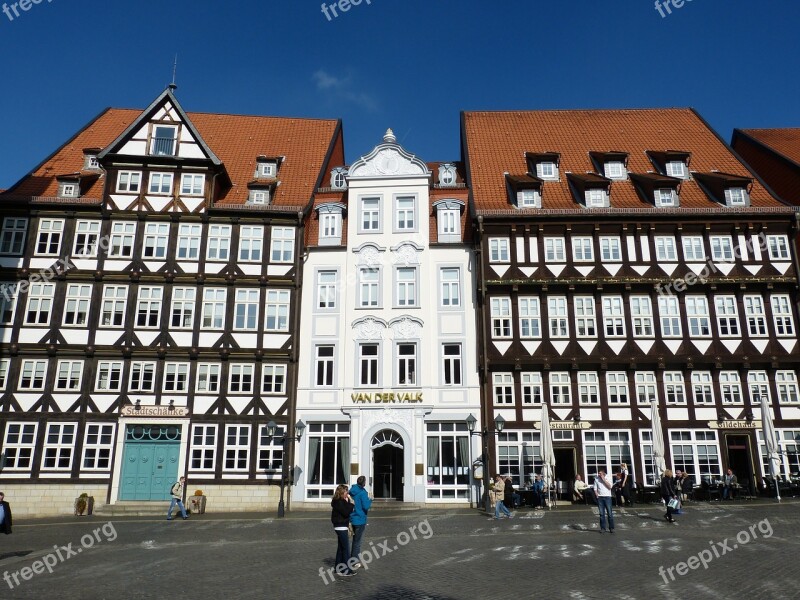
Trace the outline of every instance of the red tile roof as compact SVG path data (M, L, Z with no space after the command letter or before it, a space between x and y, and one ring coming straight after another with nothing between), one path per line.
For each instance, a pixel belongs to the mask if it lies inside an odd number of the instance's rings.
M783 128L781 129L742 129L740 131L764 145L769 147L778 153L797 164L800 165L800 128Z
M332 155L343 155L340 129L338 139L334 140L340 121L203 113L187 113L201 136L211 149L222 161L233 186L215 200L218 205L242 205L248 197L248 183L253 180L258 155L285 156L278 175L280 183L271 202L276 206L305 207L316 187L319 175L329 151L333 145ZM81 171L84 163L84 148L103 148L113 141L143 113L138 110L108 108L18 183L3 194L8 197L56 196L58 192L57 175ZM103 191L104 177L97 183L81 190L84 197L101 200Z
M701 117L691 109L643 109L639 110L577 110L555 111L467 112L462 115L463 138L466 143L470 183L477 211L516 209L509 202L504 173L523 175L527 172L526 153L559 152L559 181L545 181L542 186L542 209L580 209L569 186L567 173L584 174L595 171L590 152L625 152L629 153L628 172L643 174L656 171L647 151L684 151L691 154L690 171L708 173L719 171L749 178L753 176ZM612 182L610 188L610 208L632 209L653 207L641 198L631 180ZM683 182L681 189L681 208L714 208L722 206L707 196L694 179ZM756 207L783 207L757 180L751 189L751 206Z
M800 205L800 129L736 129L733 134L732 145L735 150L775 193L785 201L795 205Z

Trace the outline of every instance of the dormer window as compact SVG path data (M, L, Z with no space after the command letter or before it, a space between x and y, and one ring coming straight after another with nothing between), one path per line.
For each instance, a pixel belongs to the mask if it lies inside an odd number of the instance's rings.
M456 170L455 165L449 164L444 164L439 167L439 185L446 187L455 185L457 180L456 175Z
M343 190L347 188L347 184L346 180L347 170L343 167L338 167L333 170L331 174L330 187L335 190Z
M520 190L517 194L517 202L519 208L541 208L541 198L539 192L533 189L527 189L525 190Z
M153 135L151 139L151 147L150 154L157 156L174 156L177 136L177 126L169 125L156 125L153 130Z
M586 206L594 208L597 207L606 207L608 204L607 197L607 193L604 189L593 188L586 191Z
M258 178L274 178L276 175L276 164L273 162L260 162L258 165Z
M676 161L670 161L666 163L666 175L677 178L686 179L686 165L684 162L675 160Z
M656 207L673 207L677 206L677 195L674 189L668 189L663 188L655 190L655 203Z
M345 205L338 203L327 203L318 206L316 210L318 214L319 224L319 238L318 242L320 246L340 245L342 237L342 221L345 210Z
M626 172L625 167L623 163L619 161L611 161L605 163L604 173L607 178L612 179L624 179L626 176Z
M461 242L461 212L464 207L463 202L456 200L444 200L435 202L433 206L436 213L438 235L437 242L442 243L457 243Z
M99 149L88 149L84 151L84 163L83 170L100 170L100 167L97 156Z
M248 203L255 205L267 205L269 202L269 190L263 189L251 189L249 194Z
M725 198L728 206L747 206L747 193L745 189L741 187L733 187L725 190Z
M553 162L541 162L537 164L537 177L544 179L557 179L558 175L557 174L558 172L556 164Z
M59 185L59 197L70 198L79 196L78 190L79 188L77 182L60 182Z

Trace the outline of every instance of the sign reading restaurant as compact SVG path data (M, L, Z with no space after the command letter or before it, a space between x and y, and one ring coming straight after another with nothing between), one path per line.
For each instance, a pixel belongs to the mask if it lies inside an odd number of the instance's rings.
M551 430L574 430L591 429L591 423L586 421L550 421L549 424ZM541 429L541 421L534 423L535 429Z
M419 403L423 401L423 395L421 392L417 393L409 392L376 392L372 393L362 392L351 393L351 400L355 403Z

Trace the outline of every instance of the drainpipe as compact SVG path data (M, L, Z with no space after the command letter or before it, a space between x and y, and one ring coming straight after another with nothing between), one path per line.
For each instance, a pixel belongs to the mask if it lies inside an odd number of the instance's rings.
M479 308L478 314L479 318L479 330L481 337L481 345L482 359L479 371L482 381L483 426L486 431L490 431L490 423L493 429L493 421L491 413L491 404L488 400L488 351L486 323L485 306L486 287L485 280L483 241L484 235L483 216L477 216L478 227L478 238L476 246L477 268L477 274L479 278L478 298ZM488 485L490 475L488 449L489 451L489 439L485 440L486 455L484 461L484 493L488 493Z

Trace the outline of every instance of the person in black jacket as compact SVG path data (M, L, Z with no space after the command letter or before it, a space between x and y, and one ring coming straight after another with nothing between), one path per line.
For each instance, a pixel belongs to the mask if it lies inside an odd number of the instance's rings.
M666 505L667 511L665 515L666 520L671 523L677 523L673 517L673 510L670 506L670 501L677 498L677 492L674 485L672 470L666 469L662 478L660 488L662 498Z
M507 508L509 507L513 508L515 506L514 501L515 491L510 477L506 477L504 484L504 494L503 503ZM507 518L513 518L513 513L509 513Z
M350 516L354 509L354 506L350 499L347 485L339 485L336 489L331 504L332 508L331 519L337 538L337 550L335 562L335 570L338 575L345 577L350 577L356 574L348 565L348 561L350 557L349 538L349 528Z
M0 530L5 534L12 534L12 515L9 503L5 501L4 494L0 491Z

